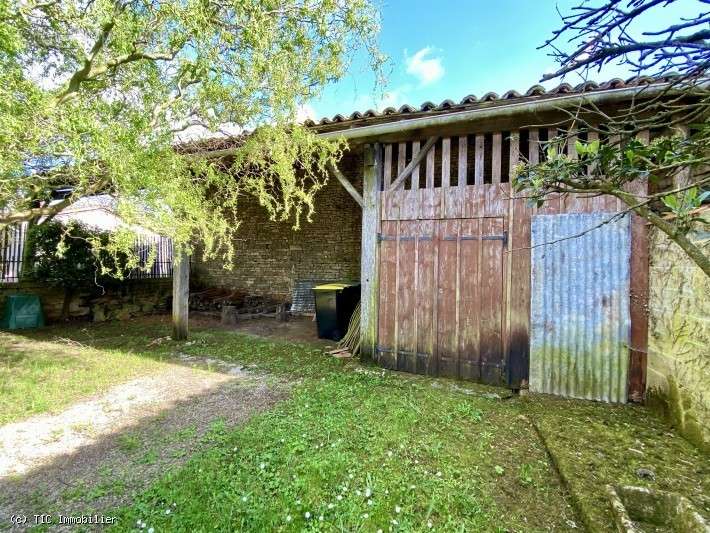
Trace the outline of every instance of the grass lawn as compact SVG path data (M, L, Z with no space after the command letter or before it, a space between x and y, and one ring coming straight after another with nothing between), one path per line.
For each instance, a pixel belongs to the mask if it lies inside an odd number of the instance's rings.
M43 333L35 332L29 336L0 332L0 425L26 418L35 414L60 411L77 400L102 392L117 384L155 371L166 366L160 362L161 354L143 352L137 356L132 349L95 349L67 337L78 334L83 325L63 328L50 328ZM82 333L82 339L90 341L91 333L88 329Z
M170 342L149 346L151 340L169 334L167 323L152 320L78 328L50 328L22 337L5 335L0 342L23 342L26 359L59 336L92 348L83 349L122 358L127 367L138 359L142 365L160 365L160 359L177 352L238 361L294 383L289 398L237 428L216 424L210 430L209 446L134 497L130 507L104 511L119 517L116 531L136 530L139 522L156 531L279 531L561 531L584 528L583 523L598 531L612 531L609 511L604 496L604 485L621 481L684 492L704 514L710 512L710 475L708 459L642 408L569 401L545 397L505 398L508 391L448 380L398 374L374 367L330 358L312 346L265 340L217 329L197 328L189 343ZM639 479L635 473L640 466L654 470L656 479ZM63 398L68 394L50 391L60 382L51 381L43 396ZM543 437L563 475L563 484L538 433ZM10 403L13 389L3 388L0 395L3 405Z

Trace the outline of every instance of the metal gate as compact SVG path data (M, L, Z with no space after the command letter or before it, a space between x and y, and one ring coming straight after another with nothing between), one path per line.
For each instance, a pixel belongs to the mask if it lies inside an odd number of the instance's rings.
M504 259L507 236L503 217L462 219L382 221L380 237L380 280L378 336L378 359L383 366L404 371L454 377L502 385L505 381L504 332L505 276Z

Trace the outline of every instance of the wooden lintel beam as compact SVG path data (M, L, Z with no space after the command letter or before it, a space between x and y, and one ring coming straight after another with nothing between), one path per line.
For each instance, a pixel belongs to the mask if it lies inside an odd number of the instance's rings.
M361 208L363 207L363 199L359 192L356 189L350 182L334 164L331 164L330 167L331 172L333 173L340 183L345 189L352 197Z
M397 189L413 171L425 158L427 154L438 140L439 136L431 136L425 144L412 160L402 171L395 181L390 185L389 191L393 191Z

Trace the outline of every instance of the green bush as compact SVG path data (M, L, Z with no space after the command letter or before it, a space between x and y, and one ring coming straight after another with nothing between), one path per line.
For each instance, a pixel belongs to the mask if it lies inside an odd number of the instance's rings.
M100 291L107 287L117 286L128 273L126 257L113 255L106 251L106 245L109 240L109 232L96 230L74 221L63 223L53 221L31 227L28 231L26 244L27 250L23 272L23 279L42 283L65 290L63 318L67 318L71 296L78 290L94 289Z

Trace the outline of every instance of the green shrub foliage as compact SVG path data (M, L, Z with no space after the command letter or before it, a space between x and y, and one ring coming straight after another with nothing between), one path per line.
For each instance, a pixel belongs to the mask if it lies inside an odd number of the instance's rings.
M127 256L120 254L111 254L106 247L111 233L94 229L77 222L63 223L52 221L30 227L27 239L28 251L23 276L27 280L35 281L62 288L70 292L93 287L100 289L107 286L115 286L120 283L120 278L125 278L130 271Z

